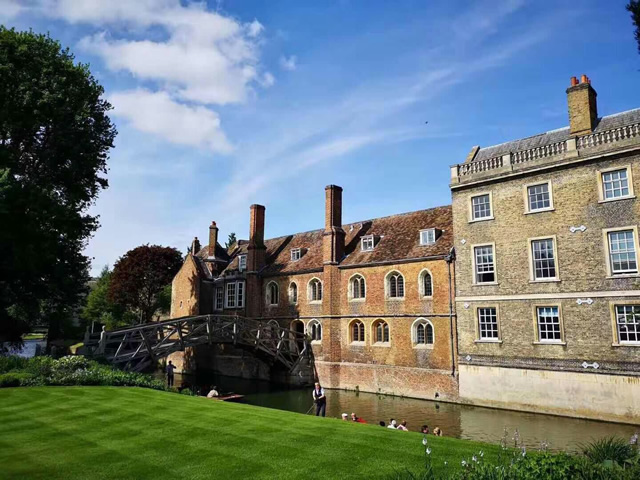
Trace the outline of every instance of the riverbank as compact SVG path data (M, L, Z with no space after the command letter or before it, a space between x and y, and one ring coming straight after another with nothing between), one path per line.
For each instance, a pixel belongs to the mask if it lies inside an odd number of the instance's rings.
M232 404L140 388L108 387L24 387L0 389L0 464L6 478L91 479L161 478L384 478L404 468L418 469L423 464L424 452L419 433L394 431L371 425L363 425L240 404ZM483 450L486 461L497 458L498 446L447 438L429 437L434 467L441 473Z

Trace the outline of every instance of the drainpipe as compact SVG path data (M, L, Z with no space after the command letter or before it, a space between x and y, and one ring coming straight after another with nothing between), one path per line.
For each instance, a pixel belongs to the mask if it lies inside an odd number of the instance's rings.
M453 300L452 273L451 271L452 265L455 260L455 251L453 247L452 247L449 253L445 258L448 268L449 294L449 309L450 331L451 352L452 368L452 372L451 374L454 378L456 373L455 360L455 349L453 327L453 315L454 317L453 308Z

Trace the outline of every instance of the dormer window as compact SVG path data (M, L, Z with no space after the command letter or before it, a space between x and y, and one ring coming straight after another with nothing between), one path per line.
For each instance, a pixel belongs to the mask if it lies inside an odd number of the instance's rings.
M374 236L372 235L368 235L361 238L361 250L364 252L368 251L372 251L374 248Z
M293 248L295 249L291 249L291 261L298 261L301 257L301 249L299 248Z
M242 271L246 270L247 260L247 255L240 255L239 258L239 271L243 272Z
M419 231L420 235L420 245L431 245L435 243L437 238L437 232L435 228L430 228L432 229L427 229Z

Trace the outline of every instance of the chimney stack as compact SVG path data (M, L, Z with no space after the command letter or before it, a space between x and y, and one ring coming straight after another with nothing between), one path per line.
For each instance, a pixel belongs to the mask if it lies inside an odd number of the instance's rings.
M208 258L215 258L215 252L218 240L218 229L215 221L212 221L209 230Z
M201 247L200 243L197 237L194 237L193 242L192 240L191 253L193 255L195 255L200 251Z
M582 74L579 82L576 77L572 77L570 81L570 87L566 90L567 96L569 116L570 134L574 136L587 134L592 132L596 125L598 117L597 112L597 94L591 85L591 82L587 75Z
M330 185L325 188L325 230L323 236L323 260L325 264L336 264L340 262L344 256L345 238L345 233L342 227L342 188L336 185Z
M250 206L250 227L247 262L247 268L251 271L259 271L265 265L266 259L266 248L264 244L265 212L265 206L255 204Z

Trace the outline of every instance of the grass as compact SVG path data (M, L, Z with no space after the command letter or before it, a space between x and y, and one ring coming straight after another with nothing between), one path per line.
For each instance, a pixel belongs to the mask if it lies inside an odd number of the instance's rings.
M247 405L227 403L147 389L122 387L23 387L0 389L0 477L11 479L111 479L308 478L381 478L406 468L419 469L423 462L422 436L414 432L391 431L378 426L347 423L336 419L322 418ZM444 461L456 466L482 449L488 461L496 458L499 447L451 438L430 436L431 457L436 471L445 472Z

